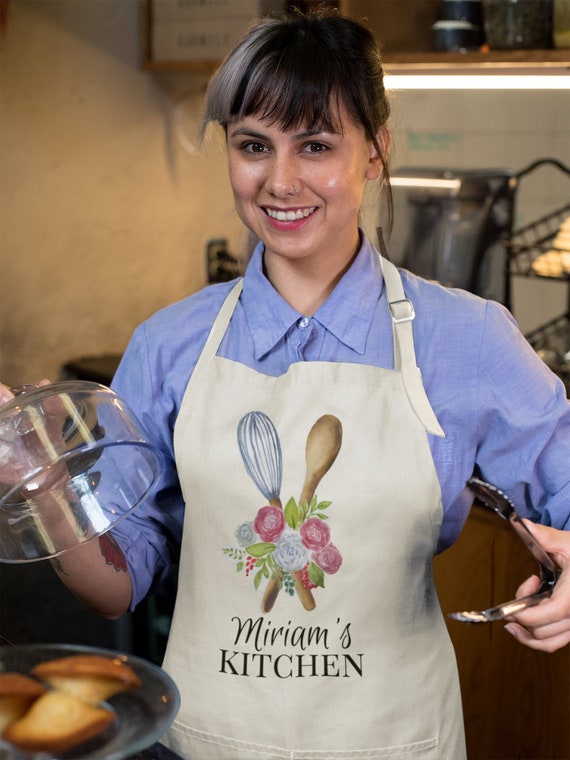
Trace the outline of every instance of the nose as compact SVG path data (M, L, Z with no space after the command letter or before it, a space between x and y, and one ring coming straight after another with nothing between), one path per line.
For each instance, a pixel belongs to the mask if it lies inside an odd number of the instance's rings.
M294 160L288 157L275 157L272 164L267 180L267 191L277 199L283 199L289 197L298 195L301 183L297 173Z

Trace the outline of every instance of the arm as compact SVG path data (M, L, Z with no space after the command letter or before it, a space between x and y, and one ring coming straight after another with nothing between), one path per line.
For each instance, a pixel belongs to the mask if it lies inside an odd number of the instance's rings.
M570 643L570 405L561 381L552 374L514 327L509 333L508 324L501 340L492 350L488 347L482 351L480 383L482 403L481 424L482 433L477 462L485 478L507 491L521 513L533 521L527 524L545 550L552 554L563 571L551 597L536 607L514 615L506 628L520 643L544 651L554 651ZM537 576L532 576L518 588L517 597L532 593L541 585Z
M131 579L123 553L110 533L106 533L101 536L62 554L50 560L52 566L60 579L76 597L95 612L109 619L116 619L129 609L132 593Z

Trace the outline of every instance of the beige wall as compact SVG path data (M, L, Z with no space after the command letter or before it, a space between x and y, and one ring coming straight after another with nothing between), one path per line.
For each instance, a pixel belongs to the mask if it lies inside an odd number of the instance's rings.
M135 325L157 309L201 287L205 281L204 250L207 239L226 235L233 247L240 245L240 227L234 218L226 176L223 148L208 147L204 155L191 155L176 136L176 125L190 141L196 134L204 77L154 77L139 68L139 8L136 0L11 0L7 27L2 40L0 107L0 378L10 383L57 377L61 365L70 358L90 354L122 351Z
M153 75L140 69L138 0L10 0L8 23L1 40L0 105L0 379L13 384L57 376L64 361L80 356L122 351L135 325L157 309L196 290L205 283L205 244L209 238L227 237L234 252L243 246L241 226L233 213L222 147L210 146L197 155L193 151L205 78L201 75ZM570 101L568 93L405 93L395 96L395 165L506 166L516 169L548 153L568 162ZM566 292L558 287L556 296L532 287L520 296L521 322L531 323L563 302ZM548 184L534 189L529 212L559 201L563 189Z

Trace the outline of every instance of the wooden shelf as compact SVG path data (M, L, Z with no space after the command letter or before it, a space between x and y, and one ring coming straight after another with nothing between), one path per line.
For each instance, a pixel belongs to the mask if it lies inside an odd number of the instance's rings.
M357 17L367 17L372 29L382 28L384 32L384 50L383 61L388 72L397 73L435 73L458 74L475 72L485 74L507 73L570 74L570 50L517 50L459 53L445 53L429 50L431 40L429 27L440 0L408 0L409 6L406 20L407 26L403 27L400 7L392 0L371 4L369 0L342 0L339 7ZM142 68L150 72L210 74L219 64L219 60L193 61L153 61L151 38L151 9L149 0L141 0L141 30ZM416 16L411 12L416 8ZM379 8L383 15L379 17Z
M467 70L476 70L481 73L496 73L496 71L526 72L530 70L538 70L542 73L547 74L556 71L562 73L570 74L570 50L514 50L506 51L472 52L464 53L414 52L387 52L382 58L387 69L394 70L422 69L423 71L452 73Z

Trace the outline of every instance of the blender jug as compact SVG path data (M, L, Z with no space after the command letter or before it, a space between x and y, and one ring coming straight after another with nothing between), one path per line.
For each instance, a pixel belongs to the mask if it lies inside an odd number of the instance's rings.
M502 241L508 231L511 201L508 182L514 173L508 170L454 170L430 168L408 168L395 171L391 180L394 198L395 222L389 249L395 263L425 278L437 281L446 286L463 288L484 297L504 302L505 291L506 253Z

